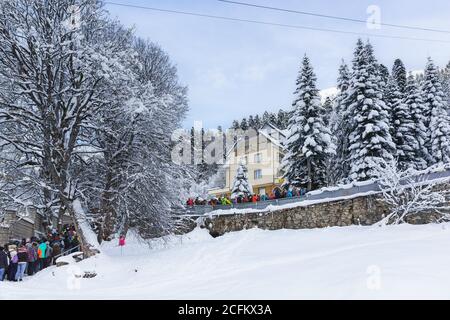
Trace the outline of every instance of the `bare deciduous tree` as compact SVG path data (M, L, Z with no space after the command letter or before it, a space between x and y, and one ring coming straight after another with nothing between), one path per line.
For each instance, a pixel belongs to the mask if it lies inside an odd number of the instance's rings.
M378 172L377 180L382 192L384 202L389 206L390 212L382 221L383 224L397 224L406 222L407 218L418 214L431 213L435 213L443 217L448 217L447 211L450 207L448 205L448 198L449 192L443 188L439 188L440 181L427 180L427 175L422 172L411 169L401 171L398 168L397 160L394 160L389 162L385 162L375 165Z

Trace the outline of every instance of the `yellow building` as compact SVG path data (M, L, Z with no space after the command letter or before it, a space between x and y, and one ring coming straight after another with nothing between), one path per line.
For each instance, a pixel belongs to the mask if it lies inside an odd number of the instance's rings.
M280 169L280 163L284 155L284 144L286 136L286 132L269 123L259 130L242 137L238 140L228 152L224 166L225 174L225 186L222 188L216 188L209 190L209 194L218 197L225 195L230 196L235 177L240 163L244 163L247 167L248 181L252 187L254 194L265 194L269 195L276 186L280 186L282 182L282 173Z

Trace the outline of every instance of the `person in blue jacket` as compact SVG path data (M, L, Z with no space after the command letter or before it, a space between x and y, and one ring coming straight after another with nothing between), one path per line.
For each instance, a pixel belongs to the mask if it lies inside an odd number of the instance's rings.
M39 246L38 247L38 256L39 266L39 270L41 270L47 267L45 261L46 263L46 259L47 245L45 240L42 240Z

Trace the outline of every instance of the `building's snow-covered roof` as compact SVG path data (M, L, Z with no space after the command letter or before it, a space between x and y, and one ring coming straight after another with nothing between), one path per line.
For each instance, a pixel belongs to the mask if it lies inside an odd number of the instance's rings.
M270 127L281 134L284 137L288 136L287 135L287 130L282 130L277 127L277 126L270 122L266 123L259 131L260 133L263 129L264 131L264 128L268 126Z
M260 130L259 133L261 134L269 140L275 145L283 149L284 149L284 147L281 142L273 137L265 131L264 130Z

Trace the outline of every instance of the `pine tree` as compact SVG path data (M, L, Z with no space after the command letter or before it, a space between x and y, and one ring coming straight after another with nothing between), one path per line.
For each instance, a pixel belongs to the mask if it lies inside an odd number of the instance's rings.
M324 112L323 118L324 122L324 125L329 128L331 132L330 123L331 119L333 110L333 102L330 97L327 97L324 102L322 107Z
M270 113L269 116L269 123L273 124L274 125L278 124L277 123L277 117L275 113Z
M248 130L249 128L249 126L246 118L243 118L240 125L240 129L244 130Z
M421 170L426 168L430 158L428 151L425 144L427 137L427 130L425 126L425 119L423 114L424 104L421 91L419 85L414 76L410 73L407 79L404 102L410 115L413 126L413 130L412 134L416 142L416 143L411 139L409 144L413 148L414 158L411 162L414 169Z
M254 119L255 127L255 129L259 130L261 127L261 120L259 116L260 115L256 115Z
M386 106L382 99L382 92L380 86L380 78L372 46L368 43L365 47L363 43L359 38L354 54L353 71L347 101L350 114L353 114L354 118L351 125L351 130L349 138L349 148L350 178L353 180L366 180L376 176L376 166L392 160L395 152L395 145L392 140L389 130L389 117Z
M252 115L249 116L248 124L249 128L253 128L253 129L255 128L255 124L254 119Z
M379 71L381 78L382 84L381 84L383 91L387 84L390 76L389 71L389 70L385 65L381 64L379 66Z
M396 109L398 105L402 103L403 99L402 93L401 93L398 85L395 79L391 75L388 79L384 92L383 99L386 105L389 112L390 132L394 140L394 135L396 131L396 126L395 122L399 120L394 110Z
M269 122L270 120L270 116L269 112L265 111L263 114L262 119L262 124L261 122L262 126L263 126Z
M283 130L287 129L289 121L290 116L290 112L289 111L285 111L281 109L280 109L278 113L278 117L277 122L279 129Z
M400 92L404 93L406 88L406 86L407 76L405 67L403 63L400 59L395 59L392 71L392 76L395 80L396 81L399 88Z
M298 186L306 184L309 191L310 189L324 185L327 180L326 173L326 162L328 157L335 153L335 147L331 140L330 130L324 125L324 111L320 101L319 92L316 86L316 78L309 60L305 55L302 62L302 67L296 83L295 99L293 103L293 114L289 121L288 132L286 147L287 152L283 160L282 165L286 182Z
M235 130L239 129L240 127L239 121L238 120L234 120L232 123L232 124L231 128Z
M334 107L331 119L331 127L333 140L336 145L336 157L334 158L333 171L334 181L336 182L347 177L349 172L349 166L347 162L348 156L348 141L350 124L354 116L348 112L348 101L347 103L348 90L350 83L350 73L347 65L343 60L339 70L339 75L337 81L337 89L339 90L334 102Z
M283 129L284 124L285 120L285 112L281 109L278 111L276 124L278 128Z
M253 190L251 185L248 180L247 168L244 163L241 162L238 167L236 176L231 191L231 198L234 199L241 196L249 196L253 194Z
M425 116L429 117L429 121L428 128L430 132L429 139L427 144L428 150L433 159L431 164L440 163L445 163L450 161L450 124L444 92L443 92L438 69L429 57L425 70L423 88L425 110L426 112Z
M441 76L443 86L443 90L446 97L447 106L447 110L450 111L450 61L442 71Z
M415 134L415 126L410 107L400 91L396 80L392 77L390 77L388 82L387 91L387 96L385 97L385 101L389 106L392 111L391 128L391 132L392 138L396 146L397 155L397 163L400 170L405 170L409 168L418 169L417 164L421 159L417 159L419 147L419 143ZM410 90L409 85L407 80L407 89Z

